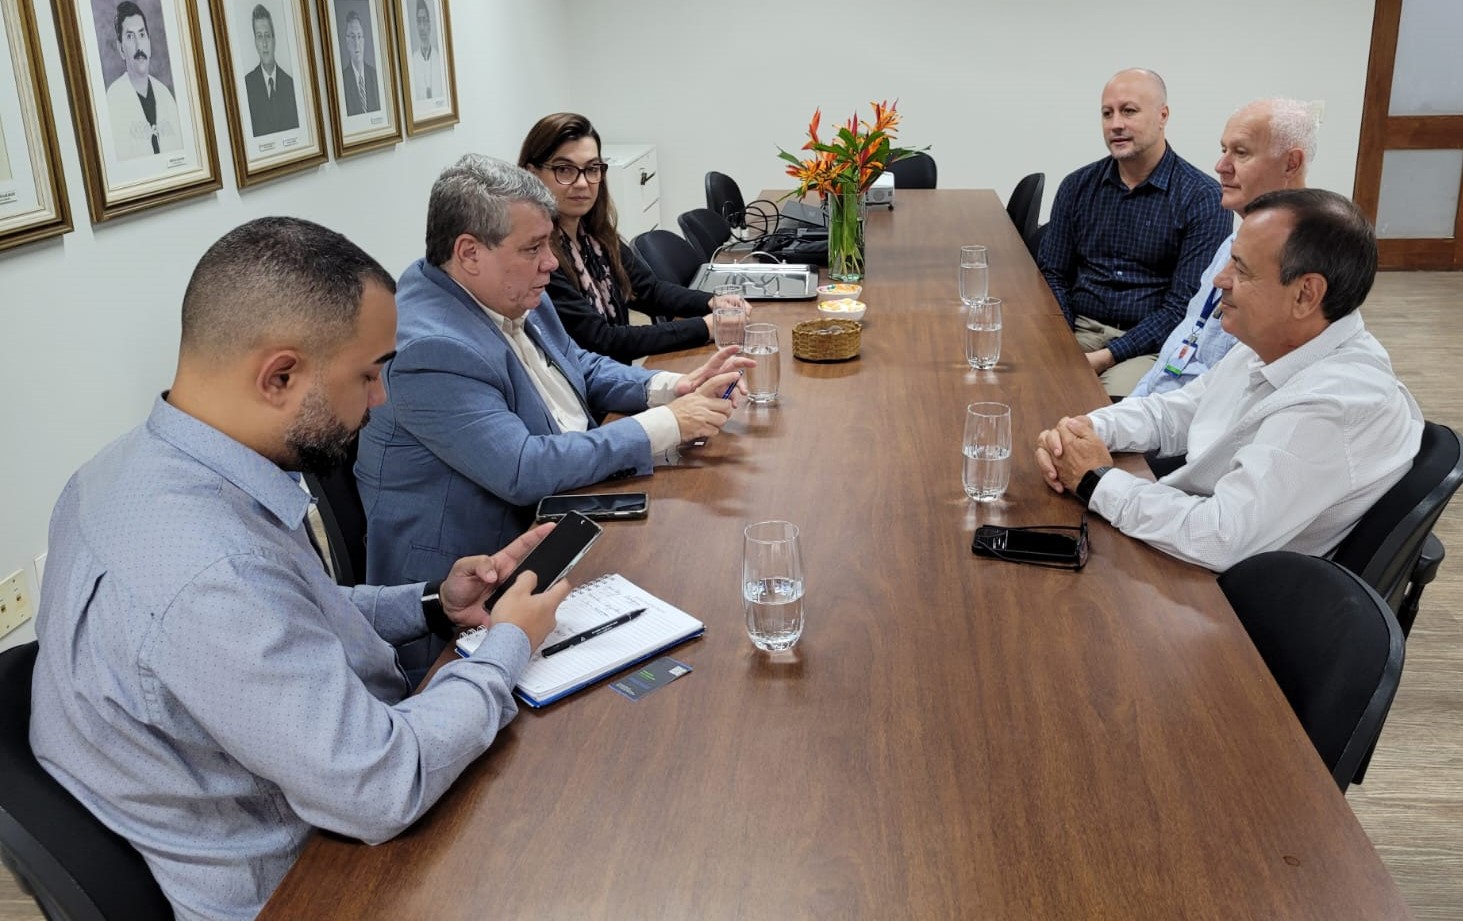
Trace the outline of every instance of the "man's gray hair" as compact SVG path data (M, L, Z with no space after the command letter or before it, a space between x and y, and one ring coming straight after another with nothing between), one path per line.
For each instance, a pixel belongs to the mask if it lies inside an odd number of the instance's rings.
M463 234L468 234L490 247L497 247L511 232L510 206L521 201L537 207L552 220L557 216L556 200L545 185L534 175L506 161L477 154L468 154L442 172L433 185L429 200L426 235L426 258L429 263L440 267L451 258L456 240Z
M1291 98L1276 97L1261 100L1251 105L1262 105L1267 107L1274 155L1280 155L1293 148L1300 148L1304 154L1306 167L1310 166L1316 155L1317 147L1317 132L1319 120L1313 104Z

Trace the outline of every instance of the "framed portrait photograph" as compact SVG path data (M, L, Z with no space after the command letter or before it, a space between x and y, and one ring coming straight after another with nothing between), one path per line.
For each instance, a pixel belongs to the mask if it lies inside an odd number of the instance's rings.
M449 0L394 0L398 63L403 76L402 89L404 100L406 134L413 135L454 124L458 121L454 58L452 48Z
M240 188L317 165L327 160L308 0L210 0L236 178Z
M399 121L392 32L387 0L318 0L331 127L337 155L341 157L394 144L402 139L402 127Z
M0 251L71 231L72 223L59 154L44 65L41 59L34 15L29 0L0 0Z
M196 6L187 0L56 0L54 7L70 101L79 144L91 217L96 223L216 190L221 186Z

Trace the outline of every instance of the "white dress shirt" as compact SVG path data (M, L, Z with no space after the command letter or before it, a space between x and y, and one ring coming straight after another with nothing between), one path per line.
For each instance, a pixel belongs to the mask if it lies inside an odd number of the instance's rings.
M1330 552L1380 496L1407 472L1420 444L1423 420L1417 404L1393 373L1387 354L1355 312L1335 322L1309 342L1268 365L1244 344L1236 345L1214 369L1179 390L1105 407L1089 414L1098 435L1112 451L1158 451L1163 457L1187 453L1187 464L1154 484L1118 469L1102 477L1089 506L1123 532L1180 558L1220 572L1253 554L1281 548L1319 556Z

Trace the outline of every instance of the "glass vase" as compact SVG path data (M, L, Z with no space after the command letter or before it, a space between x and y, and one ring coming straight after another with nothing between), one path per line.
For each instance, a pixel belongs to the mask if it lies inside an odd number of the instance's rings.
M835 282L860 282L864 275L864 196L856 188L832 193L827 196L829 276Z

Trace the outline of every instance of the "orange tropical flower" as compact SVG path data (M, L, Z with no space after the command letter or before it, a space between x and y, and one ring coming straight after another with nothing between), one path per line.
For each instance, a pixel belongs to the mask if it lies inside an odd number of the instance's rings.
M871 102L873 121L861 120L856 113L839 127L834 138L825 143L820 137L821 108L816 109L808 127L808 139L800 149L813 152L806 160L779 148L779 157L788 162L787 174L798 181L799 187L790 194L800 196L813 192L825 195L847 191L865 191L891 163L915 153L916 149L896 148L891 145L899 123L897 100L892 104L886 101Z

